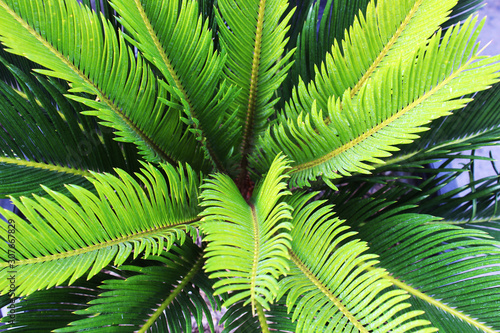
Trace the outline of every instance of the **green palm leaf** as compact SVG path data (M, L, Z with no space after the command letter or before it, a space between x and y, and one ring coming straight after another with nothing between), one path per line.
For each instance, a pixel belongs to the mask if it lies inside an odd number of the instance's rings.
M290 116L310 111L314 100L318 100L318 109L327 110L330 98L342 97L345 91L350 89L350 97L355 96L368 83L368 79L400 59L404 62L409 61L412 57L412 53L427 43L429 37L438 30L441 24L446 21L451 10L457 1L453 0L441 1L437 3L427 0L408 0L396 2L389 0L371 1L367 6L365 16L361 11L355 19L342 42L338 40L330 40L334 43L322 66L318 63L313 73L308 74L314 81L305 81L300 80L291 100L287 104L284 110ZM311 40L311 35L315 34L312 23L301 38ZM326 17L321 24L319 29L326 29L328 25ZM321 50L318 56L324 58L324 54Z
M387 291L391 284L383 278L388 274L383 270L372 267L377 263L376 256L362 253L368 250L367 244L358 240L348 240L355 232L346 232L347 227L337 218L333 218L330 206L321 206L322 201L307 202L314 197L316 193L294 196L290 203L294 206L292 235L293 239L290 254L293 265L289 275L280 282L280 294L288 293L287 300L289 311L293 311L292 320L297 320L297 332L319 331L325 328L330 331L343 332L357 331L362 332L403 332L414 327L420 327L420 332L435 332L433 328L423 328L430 323L420 319L414 319L423 311L414 311L404 314L398 313L408 305L401 302L409 297L399 290Z
M68 96L96 110L85 112L100 118L104 124L117 130L118 140L135 143L147 160L157 162L162 160L174 163L188 160L198 169L203 158L201 151L193 160L193 154L196 150L197 142L184 128L179 116L180 111L166 106L160 99L170 100L170 92L158 85L156 77L140 56L136 59L132 50L128 48L121 33L117 35L112 24L73 1L52 1L0 1L0 17L1 27L6 31L1 40L8 47L10 52L23 55L32 61L43 64L49 70L38 70L38 72L69 81L72 86L71 93L86 93L97 97L97 101L80 95ZM61 36L60 31L66 31Z
M90 190L94 187L84 177L92 177L90 170L96 172L113 172L113 167L119 167L129 171L137 170L135 149L128 144L119 146L117 142L111 140L112 134L103 127L99 126L94 119L80 116L81 107L78 103L65 100L63 94L67 92L54 81L49 81L39 76L29 76L18 68L5 64L17 79L16 83L22 90L18 90L0 81L0 123L3 129L0 133L2 143L0 161L0 171L2 178L0 185L0 195L20 196L32 194L45 195L39 183L58 191L66 191L63 185L69 183L82 186Z
M282 0L243 0L236 3L231 0L219 0L218 4L219 10L217 18L221 48L228 55L225 73L229 81L241 90L235 102L235 107L238 111L237 116L243 132L240 149L241 157L240 169L241 167L240 181L245 181L247 173L247 159L255 144L255 138L266 128L268 119L274 112L273 106L277 102L274 93L284 79L289 66L288 61L293 52L284 54L284 49L287 43L285 37L288 30L287 24L293 11L289 12L286 17L282 17L287 7L287 2Z
M443 331L478 332L494 332L500 328L497 313L500 300L500 289L497 276L500 259L499 242L488 240L489 236L485 232L437 223L435 218L426 215L408 214L392 215L387 213L359 227L361 237L369 242L371 251L381 256L379 266L388 270L392 274L384 277L413 296L410 300L414 309L426 310L425 317L433 322L436 327Z
M262 140L262 144L265 148L264 158L254 157L254 164L262 168L270 164L271 157L281 150L295 161L290 172L292 184L303 185L321 175L325 180L349 175L353 172L366 173L374 167L366 163L382 163L380 158L390 156L390 152L397 150L396 144L410 143L419 136L415 134L426 129L421 127L435 118L449 114L449 111L463 107L470 99L465 98L459 99L463 95L484 89L498 80L499 64L487 66L499 58L482 58L477 55L477 47L473 45L479 31L474 29L476 19L470 19L462 25L448 30L444 36L439 32L430 40L429 44L413 55L413 60L404 62L400 61L381 72L364 86L356 96L352 97L351 90L347 90L340 99L330 98L326 112L332 123L326 124L323 120L323 111L316 108L318 103L314 102L310 114L300 114L296 120L292 119L271 128ZM414 80L415 76L425 72L426 80ZM464 41L458 45L455 40Z
M2 318L2 322L6 324L1 328L14 332L50 332L61 327L65 327L71 322L81 319L81 316L74 312L84 309L88 307L87 303L94 299L99 295L100 291L98 287L104 279L109 279L113 276L108 274L117 274L117 270L109 269L108 271L99 273L88 281L83 278L78 279L72 286L59 287L46 290L41 290L22 298L17 298L15 303L8 308L9 315ZM39 318L46 318L42 323Z
M294 15L294 19L300 11L303 22L292 22L291 28L295 32L289 42L288 49L297 48L293 56L293 64L286 79L283 83L282 96L279 107L283 110L285 102L289 101L292 97L295 87L304 82L312 82L316 74L316 68L320 66L325 59L335 41L339 41L343 40L346 32L353 23L356 15L360 13L365 14L369 0L345 0L337 1L329 0L322 6L321 1L317 1L311 6L304 7L310 2L305 1L301 1L301 6ZM319 10L324 7L324 12ZM292 42L297 44L290 45Z
M259 318L263 317L263 308L267 309L277 295L278 287L277 279L289 269L286 260L290 237L287 232L290 228L288 220L290 216L290 207L279 199L290 192L285 191L286 183L282 182L286 177L287 161L283 156L278 156L272 166L263 183L259 185L251 197L245 200L232 180L227 176L218 174L203 184L202 201L201 205L206 208L203 212L203 231L208 234L203 239L208 242L206 253L207 260L205 268L207 272L213 272L209 277L222 279L214 284L217 294L229 291L239 291L231 295L223 305L227 307L242 299L246 299L245 304L252 303L252 313L259 312Z
M133 264L120 266L120 272L125 278L105 280L99 288L104 289L97 298L90 301L87 308L76 311L78 315L88 317L71 323L66 327L55 330L55 332L77 332L90 329L95 331L106 329L116 332L191 332L191 314L195 317L199 330L203 329L202 320L205 314L213 331L213 325L209 309L199 291L210 293L211 286L207 284L208 280L201 271L203 261L201 249L190 241L186 241L181 247L176 246L172 247L170 252L158 257L149 257L147 261L140 263L141 267ZM220 305L219 298L209 298L215 308ZM106 323L115 323L110 326Z
M199 13L197 1L142 1L114 0L113 6L121 17L120 21L132 37L130 41L138 47L146 59L156 66L168 82L168 88L178 99L171 101L180 109L184 109L186 119L192 125L192 130L204 144L208 156L219 170L225 171L226 167L222 162L232 151L240 133L230 107L237 93L236 89L227 87L225 83L220 83L225 59L215 52L211 32L208 28L208 21L204 22ZM178 56L182 54L190 56Z
M56 192L45 189L52 199L34 196L34 199L23 198L13 201L30 222L29 224L13 213L2 209L2 215L9 220L9 224L3 223L1 236L4 241L1 257L5 261L0 264L2 276L8 275L10 255L9 246L15 241L16 256L14 265L17 272L16 281L19 285L17 291L21 295L29 294L36 290L66 283L70 284L87 272L90 278L113 261L115 266L120 265L132 254L136 257L143 253L146 257L151 254L158 254L178 240L182 243L185 238L185 231L191 231L191 226L198 221L198 175L189 167L176 169L170 165L162 165L163 174L152 166L147 166L137 177L142 181L144 188L128 174L120 169L116 171L120 178L107 174L94 174L95 179L89 179L95 186L98 196L82 188L74 186L67 186L77 202ZM9 289L7 279L0 283L0 289L4 292ZM15 240L8 232L13 229L17 230ZM40 278L33 281L32 276Z
M422 134L419 140L407 146L402 147L401 152L396 153L393 158L384 162L383 168L392 164L397 164L401 166L419 161L427 161L433 159L444 159L451 158L452 154L461 153L467 150L472 150L491 145L496 145L500 138L500 115L498 111L500 104L500 83L495 83L491 89L479 92L473 96L474 100L468 104L465 108L455 111L453 115L445 118L435 120L432 125L430 130ZM467 122L456 119L469 119Z

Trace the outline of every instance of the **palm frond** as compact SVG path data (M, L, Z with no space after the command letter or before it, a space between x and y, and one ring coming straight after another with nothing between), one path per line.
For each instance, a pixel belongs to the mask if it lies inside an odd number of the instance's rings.
M42 290L22 298L15 298L15 303L9 305L8 312L13 311L7 316L2 318L2 322L5 323L2 329L7 329L12 332L52 332L56 329L67 326L71 322L81 318L75 311L84 309L88 307L88 302L95 299L99 295L100 291L98 287L104 279L109 279L113 276L109 275L111 269L106 272L102 272L93 277L88 282L83 278L78 279L73 286L56 287L46 290ZM116 269L111 272L116 275ZM44 318L43 322L39 318Z
M369 164L382 163L381 157L389 157L391 151L397 150L396 145L409 143L418 138L417 133L426 130L422 126L439 117L448 115L449 111L463 107L470 99L460 97L486 88L497 81L500 64L493 64L498 58L485 58L477 55L477 47L474 43L478 33L474 28L477 20L471 18L463 24L448 30L443 37L439 31L430 41L428 45L413 54L413 60L404 62L399 61L378 74L377 79L373 78L353 97L349 88L340 99L330 98L326 112L332 123L324 123L322 110L318 110L317 101L313 102L311 112L272 127L263 138L261 143L264 148L264 156L253 156L253 162L261 169L270 164L271 159L277 152L282 151L295 161L290 172L292 184L304 185L320 176L325 180L349 175L353 172L366 173L374 167ZM415 80L416 75L424 75L426 80Z
M196 168L202 168L203 153L197 148L198 144L180 120L179 111L172 107L167 107L160 99L170 99L170 93L163 86L159 86L156 77L139 55L136 59L133 51L126 44L122 33L117 33L110 22L104 20L88 8L73 1L0 1L0 26L5 32L0 39L8 48L9 52L22 55L48 68L37 72L66 80L71 83L73 95L68 96L94 109L84 114L98 116L104 125L115 128L118 140L135 143L146 159L153 162L166 161L172 163L188 161ZM86 93L97 98L82 97L80 93Z
M227 307L242 299L246 299L245 304L251 303L252 313L259 312L259 319L263 316L263 308L269 310L269 304L273 302L278 290L278 278L287 272L288 266L286 260L290 237L287 231L290 229L290 207L284 202L279 202L280 198L289 193L283 181L286 177L287 161L283 156L278 156L266 176L262 184L258 185L251 198L245 200L232 180L226 175L217 174L202 185L203 191L201 196L203 200L200 204L205 208L203 212L203 231L207 234L203 239L208 242L206 253L207 260L205 268L207 272L213 272L209 277L222 279L214 284L217 294L230 291L235 292L223 304Z
M275 91L283 80L289 67L288 60L293 52L283 53L287 42L285 38L288 29L287 25L293 11L289 11L288 16L282 17L288 6L285 0L243 0L236 3L231 0L219 0L217 17L221 49L228 55L225 73L229 81L241 90L235 102L238 120L243 132L240 145L241 161L240 165L241 171L240 180L245 180L247 173L248 154L252 152L257 137L263 132L267 125L268 119L274 112L273 107L277 101L274 95Z
M500 83L496 83L490 89L479 92L472 96L474 100L467 104L465 108L454 111L453 115L435 120L431 125L429 131L421 134L419 140L401 147L401 151L395 153L393 157L376 166L377 171L382 171L401 169L409 171L413 171L415 167L419 167L432 161L437 161L452 158L458 154L462 154L466 151L478 149L485 146L497 145L500 140L500 115L498 111L500 104ZM472 156L465 156L464 159Z
M2 224L2 237L4 245L0 255L4 261L0 265L2 277L7 274L14 264L17 272L18 294L23 295L30 294L36 290L73 282L81 276L88 273L89 279L112 261L115 266L121 265L132 253L135 258L143 252L145 257L161 253L165 248L169 248L174 241L183 242L186 236L185 231L192 232L192 225L198 221L198 196L199 178L189 166L176 169L170 165L162 165L162 171L148 165L137 176L143 184L144 188L127 173L118 169L116 171L120 178L107 174L94 174L94 178L89 180L94 184L98 196L85 189L75 186L67 186L76 201L45 188L52 199L41 197L14 199L13 202L29 221L28 223L13 213L2 209L2 215L10 222ZM4 293L8 291L8 280L0 283L0 290ZM16 241L16 258L12 260L10 246ZM11 229L16 231L16 237L11 236ZM38 280L32 280L32 276L40 276Z
M446 21L451 10L458 0L448 0L437 3L427 0L408 0L396 2L390 0L370 1L364 14L360 12L342 42L338 40L327 40L334 43L326 59L321 65L317 64L313 73L308 74L314 81L300 80L284 110L288 117L294 115L298 116L301 112L306 113L310 111L314 100L318 102L318 109L328 110L329 99L342 97L345 91L349 89L351 98L355 96L368 82L370 78L398 61L406 62L411 60L413 53L427 43L429 38L439 29L440 24ZM314 32L310 31L301 37L310 39ZM321 52L318 57L326 57Z
M126 273L126 278L113 279L105 280L100 287L101 291L98 297L90 301L86 308L76 311L75 314L87 317L71 323L66 327L55 330L55 332L79 332L83 330L93 330L106 329L115 332L192 332L191 315L195 317L198 327L203 329L202 320L204 314L207 318L211 328L214 328L209 309L200 292L203 290L209 292L211 286L207 284L208 280L201 271L203 261L201 249L188 239L182 246L173 246L169 252L157 257L150 257L138 266L133 262L129 265L120 266L120 273ZM221 306L218 298L210 297L214 307ZM204 289L199 289L198 284Z
M300 9L302 22L298 22L300 25L292 23L291 26L293 30L294 34L289 42L288 49L297 48L293 56L293 64L285 81L284 79L280 103L280 108L284 108L286 102L290 100L294 91L294 87L298 86L300 82L312 82L316 74L316 67L320 66L335 43L343 40L347 31L352 24L357 14L364 16L369 0L345 0L337 1L329 0L324 3L317 1L310 6L304 7L309 1L301 1L301 8ZM295 44L290 45L292 40ZM299 12L299 7L296 13Z
M29 76L19 69L5 63L15 78L20 91L0 81L0 123L2 127L0 134L1 143L0 172L2 176L0 191L1 196L11 195L16 197L33 193L39 195L45 194L39 183L58 191L65 191L64 184L70 183L92 189L92 184L85 179L91 175L90 171L99 172L113 172L113 167L119 167L128 171L136 170L135 148L128 144L119 146L117 142L111 139L112 133L104 127L99 126L94 119L80 116L81 106L75 102L68 102L63 95L66 91L55 82L45 79L40 76Z
M449 327L454 327L454 331L467 332L469 326L474 327L477 331L494 332L500 328L497 313L500 297L499 271L500 255L500 243L487 238L491 238L484 232L438 223L432 216L417 214L396 214L389 212L359 227L361 238L367 240L370 246L370 251L380 256L380 266L392 273L385 278L413 296L409 301L415 309L423 309L434 308L434 310L426 313L424 317L430 320L442 331L448 331Z
M258 333L263 331L261 319L252 315L251 304L243 305L244 301L238 301L228 308L221 319L221 323L224 323L224 328L223 333L235 332L242 332L249 333L253 332ZM270 305L269 311L265 311L265 324L268 329L273 332L291 333L296 332L296 323L291 322L291 314L288 313L286 309L286 305L280 300Z
M234 112L230 108L237 94L235 87L229 87L221 80L226 59L215 52L211 32L208 28L208 21L203 19L199 12L197 1L140 1L114 0L113 6L121 17L120 21L131 35L130 41L139 48L145 58L157 67L168 83L167 89L176 97L169 102L184 110L186 120L192 128L191 130L204 145L207 155L220 171L225 172L227 167L223 163L235 148L235 144L239 139L238 123L233 116Z
M287 300L289 311L293 311L292 320L297 320L297 332L306 332L323 330L342 332L351 332L355 330L361 332L400 332L418 326L422 332L435 332L434 328L425 328L430 322L414 318L423 312L415 310L405 314L398 314L401 310L410 305L402 303L408 296L400 290L386 291L392 285L384 278L387 274L384 270L372 267L377 263L376 256L365 253L368 249L367 244L356 239L348 239L356 233L342 225L342 221L334 217L330 206L323 206L321 201L306 203L317 194L311 193L306 195L297 195L289 202L294 208L293 216L292 243L290 254L293 265L289 274L280 283L280 294L288 293Z

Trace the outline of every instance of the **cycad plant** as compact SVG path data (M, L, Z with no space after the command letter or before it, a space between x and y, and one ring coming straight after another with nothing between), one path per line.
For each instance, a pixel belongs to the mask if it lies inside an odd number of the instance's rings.
M1 71L0 94L0 193L14 202L17 212L2 210L0 301L7 311L4 327L17 332L189 332L223 326L226 332L495 332L500 329L500 207L500 177L474 178L474 164L480 158L473 151L500 140L500 56L484 57L476 40L482 23L471 15L481 4L481 0L329 0L322 4L309 0L150 0L81 1L71 0L0 0ZM461 174L470 174L470 184L445 193L441 189ZM215 310L224 312L220 324L211 319ZM461 168L450 166L455 158L467 159Z

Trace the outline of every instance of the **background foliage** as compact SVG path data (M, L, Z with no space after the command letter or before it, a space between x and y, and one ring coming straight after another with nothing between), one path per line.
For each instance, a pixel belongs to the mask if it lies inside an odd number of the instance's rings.
M482 57L476 39L482 25L472 14L482 5L482 0L329 0L322 2L291 0L146 1L0 0L0 195L14 202L16 211L0 210L6 221L1 222L0 304L12 311L4 327L21 332L189 332L197 329L251 332L495 332L500 330L500 274L499 175L474 180L474 165L480 158L474 150L499 143L500 56ZM446 193L440 190L464 172L471 175L470 183ZM450 168L451 160L467 159L462 168ZM213 313L225 309L220 323L214 322Z

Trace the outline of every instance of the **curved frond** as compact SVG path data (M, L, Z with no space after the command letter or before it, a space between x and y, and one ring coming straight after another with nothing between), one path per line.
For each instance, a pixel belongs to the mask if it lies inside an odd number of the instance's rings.
M273 302L278 290L278 278L288 270L287 257L287 248L290 242L289 229L290 207L284 202L280 202L280 198L289 193L283 180L286 179L287 161L283 156L278 156L263 181L248 200L243 197L234 183L228 176L218 174L202 185L201 206L204 206L202 230L207 234L203 240L208 242L206 253L207 260L205 268L207 272L213 272L209 277L221 279L214 284L217 294L233 291L223 305L227 307L242 299L246 300L245 304L251 303L253 315L257 310L260 319L263 315L262 308L269 309L269 304Z
M410 297L400 290L385 290L392 285L384 277L388 274L383 270L372 267L378 262L375 255L363 253L368 250L367 244L356 239L348 239L356 233L348 230L348 226L342 226L342 221L334 217L330 206L321 206L322 201L307 202L314 197L315 193L295 196L290 202L294 208L293 219L291 259L294 264L288 276L280 282L280 294L288 293L287 305L293 313L292 320L297 320L297 332L323 331L350 332L354 331L365 332L403 332L411 328L419 327L421 332L435 332L433 328L425 328L430 322L414 318L423 312L415 310L405 314L399 312L410 305L401 302Z
M161 165L166 177L156 168L148 165L137 177L143 182L142 186L123 170L115 170L120 178L107 174L94 174L94 178L89 180L94 184L98 196L82 188L75 186L67 186L76 202L61 194L45 188L51 199L36 196L32 199L24 198L12 201L30 222L25 221L13 213L2 209L2 214L9 222L2 222L1 236L4 243L0 254L4 262L0 264L1 277L5 277L13 265L17 271L18 295L29 294L36 290L73 282L86 273L90 278L111 262L116 266L120 265L133 253L134 258L143 253L146 257L151 254L158 254L178 240L182 243L186 236L185 231L191 232L191 226L199 220L198 194L199 178L189 166L176 169L170 165ZM2 293L9 292L8 280L4 278L0 285ZM16 254L13 259L11 246L15 243Z
M240 133L231 108L234 98L238 95L235 88L227 87L225 83L221 83L225 59L215 52L212 40L212 33L208 28L208 20L204 20L198 11L198 1L147 1L113 0L113 6L121 17L120 21L132 37L131 42L138 47L146 59L156 66L168 82L168 89L177 97L170 102L176 104L178 109L184 109L186 119L192 127L192 131L204 145L208 156L220 171L225 172L225 161L234 149Z
M0 184L0 196L10 195L16 197L33 193L40 195L45 194L40 184L68 194L63 185L70 183L92 190L92 184L84 177L92 177L90 171L99 172L113 172L113 167L119 167L128 170L134 170L136 155L124 156L125 151L136 150L130 144L119 146L117 142L111 139L112 133L104 127L99 126L94 119L80 116L81 106L74 102L68 102L62 95L67 92L55 82L36 76L29 76L22 71L8 64L5 64L17 79L16 83L22 90L18 90L0 81L0 140L1 144L0 171L2 180Z
M478 56L475 40L479 31L474 29L476 19L470 19L463 24L447 31L443 37L439 31L430 41L428 45L414 54L412 60L404 63L400 61L387 68L365 85L356 96L352 97L348 89L340 99L329 98L327 111L331 124L326 124L323 119L323 113L314 102L310 113L299 115L297 119L290 119L271 128L261 141L265 151L264 158L258 156L254 157L254 163L263 168L277 152L282 151L295 161L290 172L292 184L304 185L320 176L325 180L349 175L353 172L366 173L374 167L369 164L382 163L381 157L389 157L391 151L397 150L396 145L409 143L418 138L417 133L426 130L422 126L439 117L448 115L450 111L464 106L471 99L459 97L487 88L498 80L500 64L493 64L498 58L486 58Z
M21 298L14 298L15 303L10 303L8 309L9 315L2 318L4 325L1 329L7 329L11 332L52 332L56 329L67 326L71 322L81 318L75 311L84 309L88 307L88 303L99 295L100 291L98 287L104 279L111 279L109 273L116 274L116 270L110 270L107 272L102 272L93 277L88 282L83 278L78 279L73 285L42 290Z
M294 19L297 12L301 12L304 22L297 22L301 25L290 24L295 34L290 40L288 48L297 47L292 58L293 64L290 69L287 78L284 80L281 92L280 109L292 98L295 87L304 82L311 82L314 78L316 74L316 68L320 66L325 59L335 41L340 41L344 39L345 34L352 25L356 15L361 13L365 14L369 0L329 0L323 5L321 1L317 1L310 6L304 7L309 1L299 1L301 6L294 15ZM293 41L294 45L290 45Z
M120 271L126 274L126 278L105 280L100 287L101 292L95 299L91 300L87 308L76 311L76 315L87 317L71 323L66 327L55 330L55 332L77 332L88 330L110 329L114 332L192 332L191 315L195 317L198 327L202 329L202 318L204 313L213 330L213 325L208 307L200 292L200 288L195 284L199 283L206 290L208 280L201 270L203 262L201 249L190 241L186 241L182 246L173 246L169 252L157 257L150 257L138 266L132 264L121 266ZM213 306L217 306L219 299L209 298L214 302Z
M500 301L500 243L490 240L488 235L481 231L464 229L459 227L438 223L435 218L426 215L412 214L402 214L391 216L387 213L359 228L361 237L370 244L370 250L380 256L380 266L392 273L384 278L406 291L412 296L409 300L414 309L426 310L424 317L432 321L434 325L442 331L479 332L496 332L500 327L498 315L498 305Z
M299 81L297 89L293 91L292 98L286 106L284 110L288 116L297 115L303 112L307 113L311 110L312 102L316 99L319 109L327 110L329 99L343 97L345 90L350 90L351 98L358 94L363 87L367 84L370 78L399 61L411 61L412 54L428 42L428 38L432 36L447 19L452 7L456 4L457 0L448 0L436 2L429 0L407 0L395 2L391 0L379 0L369 2L364 15L360 12L341 43L337 40L329 40L327 45L333 45L330 53L326 55L326 60L314 70L316 75L310 74L314 81ZM319 29L326 29L321 25L327 25L326 21L321 23ZM308 38L306 34L301 38ZM324 53L318 56L325 57ZM310 31L308 35L314 34Z
M197 147L198 143L187 130L180 119L180 111L173 107L167 107L160 99L170 99L170 92L158 85L156 77L139 55L136 59L133 51L126 45L122 33L117 33L111 23L74 1L60 1L56 0L42 1L22 0L24 1L0 1L0 27L3 32L1 39L10 52L22 55L35 62L43 65L49 70L36 70L40 73L66 80L71 83L73 95L68 96L94 109L85 113L99 117L104 125L115 128L118 140L135 143L146 159L153 162L165 161L173 163L184 160L199 169L204 156ZM97 96L96 100L81 96L79 92Z
M490 89L479 92L473 96L474 100L467 104L465 108L454 111L452 115L433 121L428 132L422 133L420 139L406 146L402 146L400 152L396 152L392 158L384 160L382 164L374 166L382 172L389 169L402 168L408 170L412 167L424 165L430 161L457 158L456 154L466 151L478 149L490 145L497 145L500 140L500 115L498 111L500 107L500 83L495 83ZM469 155L461 158L470 158Z

